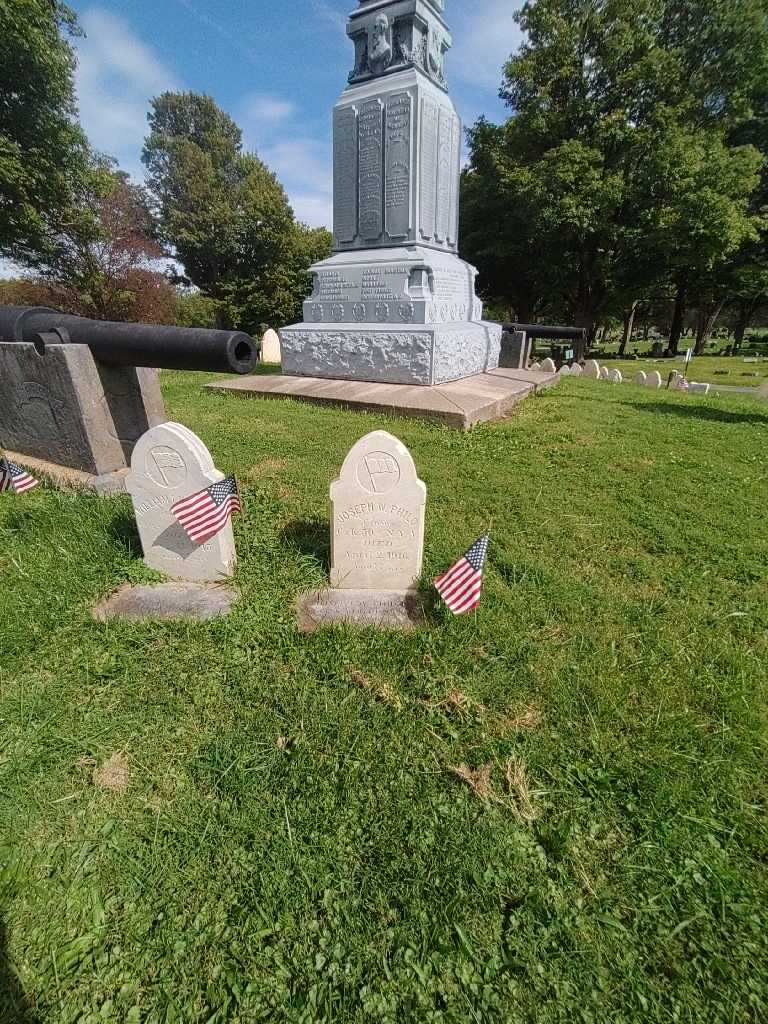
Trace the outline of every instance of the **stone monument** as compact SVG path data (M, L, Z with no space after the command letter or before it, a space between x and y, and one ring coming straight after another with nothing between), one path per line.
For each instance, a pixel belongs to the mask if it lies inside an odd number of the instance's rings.
M323 624L338 622L406 627L424 620L417 592L422 570L427 489L418 476L414 462L407 448L396 438L384 431L374 431L356 443L345 459L339 478L331 486L331 589L305 595L299 601L299 621L302 628L309 630Z
M147 431L134 448L126 488L132 499L146 565L176 579L198 582L217 582L232 576L235 564L235 547L231 521L213 538L200 546L195 545L171 513L171 508L175 503L224 479L224 475L216 469L211 455L200 439L185 427L174 422L166 422Z
M284 371L287 375L431 386L483 373L498 368L502 325L484 322L482 306L475 292L476 270L457 255L461 125L448 93L444 61L453 41L443 17L444 0L361 0L349 20L347 32L355 47L355 65L333 115L334 159L334 255L312 267L315 289L304 305L304 322L280 330Z

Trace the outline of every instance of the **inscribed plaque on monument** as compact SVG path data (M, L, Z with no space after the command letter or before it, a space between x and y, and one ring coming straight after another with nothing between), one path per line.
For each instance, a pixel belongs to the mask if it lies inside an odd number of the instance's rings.
M370 241L376 240L381 236L383 229L383 105L379 98L362 104L359 117L359 189L360 233L363 238Z
M386 229L391 238L406 237L411 229L411 142L412 98L407 92L393 94L387 98L386 117L386 154L385 195Z
M461 124L457 117L452 117L451 151L451 172L452 178L450 192L450 211L447 241L452 246L457 245L458 235L458 230L460 175L460 146Z
M420 226L421 234L424 239L431 240L435 234L437 166L437 134L438 106L432 99L424 98L422 102L421 125L421 168L420 191Z
M335 110L334 117L334 229L337 241L341 243L354 241L357 233L358 213L358 139L357 113L354 107L350 106Z
M435 238L442 243L447 240L450 233L451 209L451 188L453 177L451 165L452 143L453 115L447 108L441 107L439 114L437 163L437 193L436 226Z
M395 437L384 431L376 431L363 438L352 448L344 462L339 479L331 485L332 555L331 583L336 589L357 590L402 591L416 588L422 572L426 494L426 486L417 476L415 465L407 448Z

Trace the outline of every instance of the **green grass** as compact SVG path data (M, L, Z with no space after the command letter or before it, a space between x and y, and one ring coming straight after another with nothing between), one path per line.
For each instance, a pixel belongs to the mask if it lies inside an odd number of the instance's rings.
M230 618L200 625L94 623L89 607L124 581L151 578L141 564L128 501L44 490L0 499L2 658L0 665L0 920L0 1021L21 1024L280 1022L493 1022L538 1024L759 1021L768 1015L767 739L768 579L768 406L745 396L699 400L571 380L521 407L511 419L464 434L422 424L296 404L203 395L200 376L176 374L164 377L169 414L203 436L221 469L239 473L246 509L237 522L239 603ZM494 516L493 546L480 613L458 620L432 605L429 627L411 636L337 629L306 637L297 634L291 602L327 578L329 483L355 439L383 425L410 446L429 491L425 579L445 568ZM127 760L129 788L113 793L94 782L94 770L117 752ZM490 791L483 800L450 769L490 770ZM536 817L529 820L518 773L509 789L506 768L524 769Z
M704 357L693 357L687 377L698 382L740 387L761 387L768 379L768 359L757 363L744 363L744 357ZM647 359L640 359L636 361L620 360L607 357L598 359L601 366L606 364L610 369L618 368L626 378L642 370L648 373L658 369L665 383L670 372L675 369L684 372L685 363L683 359L674 360L664 359L653 360Z

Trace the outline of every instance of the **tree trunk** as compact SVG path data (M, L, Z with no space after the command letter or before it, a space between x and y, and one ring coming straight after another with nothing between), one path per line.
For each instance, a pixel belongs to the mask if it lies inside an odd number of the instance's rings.
M675 298L674 309L670 333L668 353L674 356L678 354L679 344L683 333L685 310L687 295L687 289L685 285L680 284L677 289Z
M634 300L630 309L625 311L623 319L624 323L622 340L618 352L619 357L623 357L626 353L627 345L632 336L637 309L639 304L639 300Z
M733 333L734 339L734 345L733 350L735 354L740 351L743 343L747 327L749 326L749 311L746 304L742 303L739 307L739 310Z
M710 337L715 324L723 307L725 299L715 303L706 310L701 311L699 315L699 326L696 339L695 352L697 356L702 354Z

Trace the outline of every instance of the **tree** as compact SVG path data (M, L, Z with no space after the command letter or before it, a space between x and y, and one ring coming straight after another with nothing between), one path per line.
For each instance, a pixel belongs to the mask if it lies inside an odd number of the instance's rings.
M4 0L0 5L0 255L28 264L48 250L50 235L67 223L88 171L88 145L78 124L74 95L75 56L66 36L79 34L74 14L60 0Z
M153 236L153 224L145 189L130 182L126 174L114 170L109 162L102 160L90 166L78 209L72 212L69 225L49 235L46 258L39 254L34 261L38 277L31 285L47 295L46 303L71 312L105 320L174 323L176 308L176 292L170 281L151 266L163 253Z
M189 93L166 93L152 101L150 128L143 155L159 226L160 237L166 247L183 264L188 280L217 302L219 325L257 332L267 326L276 326L293 317L308 290L305 276L312 254L304 239L305 230L296 224L288 199L276 177L256 155L243 152L241 131L228 115L219 109L210 97ZM315 246L326 256L330 245Z
M502 93L514 115L500 128L480 122L470 134L471 165L464 177L464 239L481 272L481 284L522 280L530 309L545 301L591 332L598 320L609 315L629 320L634 303L656 294L674 278L677 297L675 325L680 327L691 280L722 265L754 232L748 203L760 157L750 147L734 147L730 133L749 113L765 72L768 44L762 0L535 0L530 0L517 16L528 40L506 65ZM700 20L705 44L691 27ZM547 261L547 269L531 269L532 261ZM651 165L664 174L659 182Z

